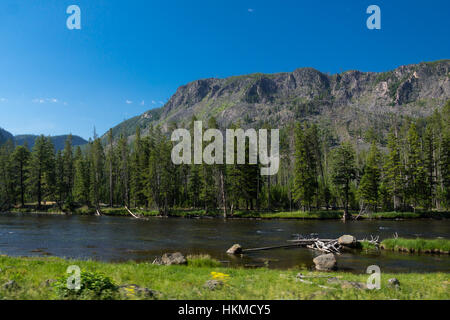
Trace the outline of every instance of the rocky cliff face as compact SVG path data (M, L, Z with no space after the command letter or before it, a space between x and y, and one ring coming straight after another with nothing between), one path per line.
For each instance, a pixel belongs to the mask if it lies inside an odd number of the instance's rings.
M450 60L403 66L392 71L381 73L350 71L334 75L328 75L311 68L298 69L290 73L268 74L256 74L219 79L207 79L194 81L179 88L163 108L149 111L118 126L132 135L137 125L144 129L151 124L159 124L166 130L173 121L180 126L187 126L193 114L202 121L214 116L223 127L228 126L232 123L240 122L243 127L256 126L268 123L275 127L282 127L294 120L308 120L331 126L339 138L357 135L369 127L375 128L380 135L385 135L392 120L408 116L415 118L426 116L432 113L434 109L439 108L450 98Z

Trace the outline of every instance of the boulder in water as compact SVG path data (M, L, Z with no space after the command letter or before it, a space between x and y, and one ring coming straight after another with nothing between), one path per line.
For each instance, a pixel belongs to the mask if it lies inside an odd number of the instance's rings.
M242 247L238 244L234 244L232 247L227 250L227 253L230 254L238 254L242 253Z
M337 267L337 263L334 254L330 253L331 254L327 254L321 255L313 259L313 261L315 265L316 270L323 271L331 271L336 269Z

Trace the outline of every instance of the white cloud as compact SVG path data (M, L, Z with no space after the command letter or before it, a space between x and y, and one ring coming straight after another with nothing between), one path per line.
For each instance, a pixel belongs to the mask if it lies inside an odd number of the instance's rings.
M248 10L249 13L253 13L254 11L254 9L250 8Z
M131 104L134 102L129 100L128 100L124 101L127 103L125 104Z
M145 105L145 101L143 100L142 99L141 105L144 106Z
M59 103L59 100L56 98L36 98L32 100L33 103L37 103L42 104L47 102L50 103Z
M152 100L152 104L156 104L156 101Z
M9 101L5 98L0 98L0 102L6 102Z

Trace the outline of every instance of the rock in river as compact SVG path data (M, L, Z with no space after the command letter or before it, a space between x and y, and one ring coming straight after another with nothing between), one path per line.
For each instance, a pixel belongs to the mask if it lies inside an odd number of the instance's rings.
M357 243L357 239L354 236L350 235L343 235L338 239L338 243L343 246L351 247L355 247Z
M315 268L320 271L328 271L335 270L337 266L337 263L334 255L330 253L331 254L327 254L321 255L313 259L313 261L315 264Z
M242 251L242 247L238 244L234 244L232 247L227 250L227 253L230 254L240 254Z

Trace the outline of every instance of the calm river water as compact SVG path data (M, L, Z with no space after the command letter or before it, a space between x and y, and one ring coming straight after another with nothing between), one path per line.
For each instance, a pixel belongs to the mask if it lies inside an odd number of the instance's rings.
M92 259L116 262L129 260L150 261L165 252L179 251L185 254L193 254L206 253L226 264L235 265L262 266L266 260L271 268L289 268L302 265L312 267L312 259L318 254L306 248L280 249L257 252L240 257L229 256L225 252L233 243L238 243L247 248L286 244L286 240L293 239L295 234L309 235L314 233L323 238L336 238L344 234L352 234L359 239L379 235L381 239L391 237L395 233L402 237L448 238L450 234L450 220L362 221L346 223L333 220L321 221L252 220L192 219L167 219L153 218L147 221L121 217L30 215L2 214L0 216L0 254L16 256L54 256L83 259ZM346 253L337 257L339 268L354 272L364 272L369 265L378 264L383 272L432 272L437 271L450 272L450 255L413 255L388 252L358 254Z

